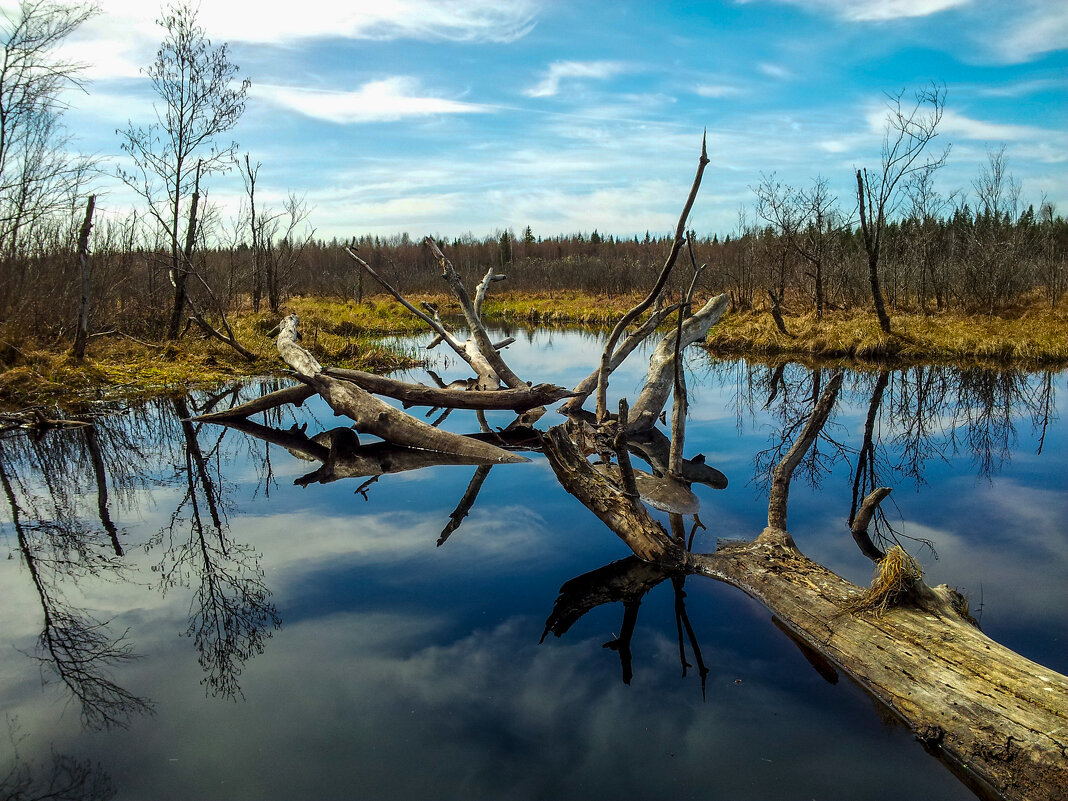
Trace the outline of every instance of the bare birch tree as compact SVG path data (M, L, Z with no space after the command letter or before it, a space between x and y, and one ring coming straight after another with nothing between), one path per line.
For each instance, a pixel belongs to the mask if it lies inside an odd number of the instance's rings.
M187 283L191 267L183 240L183 206L190 204L198 181L209 174L227 170L232 165L237 143L219 144L217 140L235 126L243 113L250 80L236 81L238 69L230 60L227 44L215 46L197 22L196 7L182 3L169 7L158 22L166 33L153 64L145 69L159 100L154 106L157 120L143 127L131 123L120 133L123 149L133 162L129 169L119 169L119 177L146 201L151 216L162 232L168 252L168 274L173 287L173 302L166 338L177 339L188 300Z
M932 85L916 93L913 106L903 105L904 91L890 97L885 123L879 170L858 169L856 173L858 204L863 245L867 256L869 281L875 310L883 333L891 333L891 323L885 304L879 276L879 264L887 220L894 212L901 198L903 185L913 175L938 169L945 163L949 152L948 146L936 157L922 158L928 145L937 135L937 128L944 112L946 93L944 86Z
M82 86L79 76L81 65L64 59L56 52L63 41L97 11L94 5L67 5L41 0L20 3L15 12L0 11L0 255L9 258L16 254L35 227L61 212L67 214L78 203L92 159L70 156L69 138L60 121L64 107L60 95L66 88Z

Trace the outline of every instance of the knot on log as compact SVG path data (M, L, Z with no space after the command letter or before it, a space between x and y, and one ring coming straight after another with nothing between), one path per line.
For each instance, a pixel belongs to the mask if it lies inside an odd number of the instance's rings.
M945 731L941 726L933 725L926 725L916 731L916 738L927 748L936 748L940 747L945 737Z

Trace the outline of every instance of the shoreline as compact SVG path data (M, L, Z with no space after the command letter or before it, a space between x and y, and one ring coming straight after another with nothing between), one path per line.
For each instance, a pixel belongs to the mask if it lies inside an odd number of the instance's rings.
M997 369L1062 369L1068 367L1068 312L1028 306L1012 317L905 313L892 314L893 332L887 336L879 330L874 314L864 311L832 311L819 323L813 314L783 314L788 334L779 333L768 311L729 312L711 332L703 347L714 357L851 366L865 370L948 363ZM283 367L267 334L280 315L248 311L231 319L239 340L257 355L249 362L221 342L190 337L171 343L155 343L119 334L92 337L85 362L76 362L66 353L70 343L0 342L0 411L52 406L75 411L101 401L163 396L194 387L215 386L229 380L279 374ZM382 372L414 366L420 361L415 352L405 352L382 340L424 331L422 325L392 299L376 295L361 303L320 298L292 298L283 311L300 314L310 349L330 365ZM608 327L637 300L630 296L599 296L575 291L548 294L502 293L486 301L485 320L507 325ZM437 303L446 315L453 303L442 296L415 297Z

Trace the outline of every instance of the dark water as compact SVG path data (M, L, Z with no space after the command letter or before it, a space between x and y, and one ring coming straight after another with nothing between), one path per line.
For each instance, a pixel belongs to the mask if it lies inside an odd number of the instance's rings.
M102 420L96 430L0 439L2 541L0 659L0 797L67 784L70 797L140 799L604 799L633 798L810 799L971 798L970 792L849 681L825 682L759 605L729 586L691 576L682 589L692 639L676 618L677 587L663 580L626 613L618 601L594 607L563 635L540 640L561 584L628 558L628 548L558 485L545 459L491 468L469 515L437 546L476 469L454 465L303 487L293 481L319 467L240 432L179 422L211 399L200 393L184 402L159 401ZM856 582L867 583L871 570L846 529L860 460L859 494L873 483L895 488L879 531L902 540L923 562L930 584L946 582L964 591L987 633L1040 663L1068 673L1068 449L1056 402L1067 376L918 367L889 374L851 374L816 454L802 466L791 490L790 527L802 551ZM701 452L731 480L726 491L694 486L702 505L694 550L713 550L718 537L755 537L766 521L765 477L811 408L814 374L804 368L714 362L692 355L687 456ZM586 334L538 332L508 349L507 360L520 376L572 386L589 372L600 345ZM308 424L308 434L339 425L326 407L311 403L274 425ZM613 379L612 395L635 397L645 370L638 356ZM474 413L454 412L442 425L455 431L478 431ZM629 648L605 648L634 623ZM465 374L447 361L437 366L448 380ZM512 416L497 412L488 422L504 427Z

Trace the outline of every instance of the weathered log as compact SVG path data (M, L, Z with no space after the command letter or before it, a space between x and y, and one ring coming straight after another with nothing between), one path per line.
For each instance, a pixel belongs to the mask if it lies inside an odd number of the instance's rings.
M329 376L350 381L369 392L394 398L408 405L446 408L524 411L570 397L572 393L565 388L550 384L542 384L511 389L482 391L478 390L446 389L411 384L362 371L337 368L325 368L324 373Z
M700 510L699 501L685 483L670 477L657 477L641 470L634 469L633 474L638 496L657 510L683 515L694 515ZM620 469L617 465L605 463L597 463L592 465L595 470L610 480L621 492L625 492Z
M482 460L491 463L514 463L526 461L525 457L516 455L490 444L437 429L394 408L352 383L325 375L322 367L309 352L298 344L298 315L290 315L281 322L277 339L277 348L284 361L321 396L336 414L351 417L358 431L372 434L392 443L418 449L435 451Z
M443 277L449 282L471 329L471 337L465 342L460 342L444 324L433 305L424 303L433 315L429 315L414 307L390 282L383 278L350 247L345 249L348 254L362 269L379 283L403 307L419 318L437 334L427 347L432 348L443 342L454 350L458 356L469 364L478 377L476 390L495 390L501 386L502 379L510 388L524 387L528 385L512 372L498 353L498 347L493 345L467 291L452 265L431 239L427 238L441 264ZM494 278L491 268L483 282L478 287L484 300L486 288Z
M851 524L851 531L854 538L864 555L876 562L882 559L886 554L872 541L868 532L868 527L881 502L893 491L887 487L878 487L865 497Z
M635 432L644 431L653 427L662 411L672 390L674 380L676 341L680 349L704 340L710 327L716 323L726 311L728 304L728 296L721 294L710 299L703 308L683 321L681 340L674 330L662 339L652 354L645 385L631 409L630 431Z
M641 558L670 571L680 569L728 582L762 603L805 644L827 658L902 720L930 752L942 759L982 797L1032 801L1063 799L1068 777L1068 678L1033 662L988 638L944 599L950 593L943 587L912 595L909 601L879 614L848 612L864 590L803 556L786 529L769 525L753 542L722 543L714 554L684 554L656 521L591 468L562 425L547 431L545 452L562 485L585 504ZM791 452L785 461L795 464L803 453ZM813 442L809 425L799 439ZM768 514L785 520L785 497L783 493L781 514Z
M660 430L654 428L639 434L629 434L627 443L629 451L646 461L653 469L654 475L662 476L669 474L670 441ZM702 453L691 459L683 459L679 477L685 481L692 483L700 483L714 489L725 489L728 485L728 479L722 472L706 463Z
M426 237L424 242L430 249L442 270L442 275L459 303L470 333L470 340L473 344L472 351L481 355L504 384L511 388L517 388L527 385L508 366L493 345L483 324L475 305L450 261L443 253L431 237Z
M254 414L267 411L285 405L292 404L299 407L310 397L316 394L313 388L305 384L298 384L293 386L274 391L234 407L200 415L192 419L199 422L226 421L248 417Z
M549 429L543 440L543 447L550 464L562 486L589 508L614 532L627 532L626 542L639 558L674 568L681 567L685 561L683 553L663 527L652 518L642 504L633 502L603 476L596 471L576 444L571 432L575 430L577 424L571 422Z
M669 315L678 309L677 304L658 310L653 313L614 350L608 368L609 375L617 369L629 355L657 329ZM596 369L573 389L574 396L559 408L562 413L569 414L579 411L586 399L597 389L600 369Z

